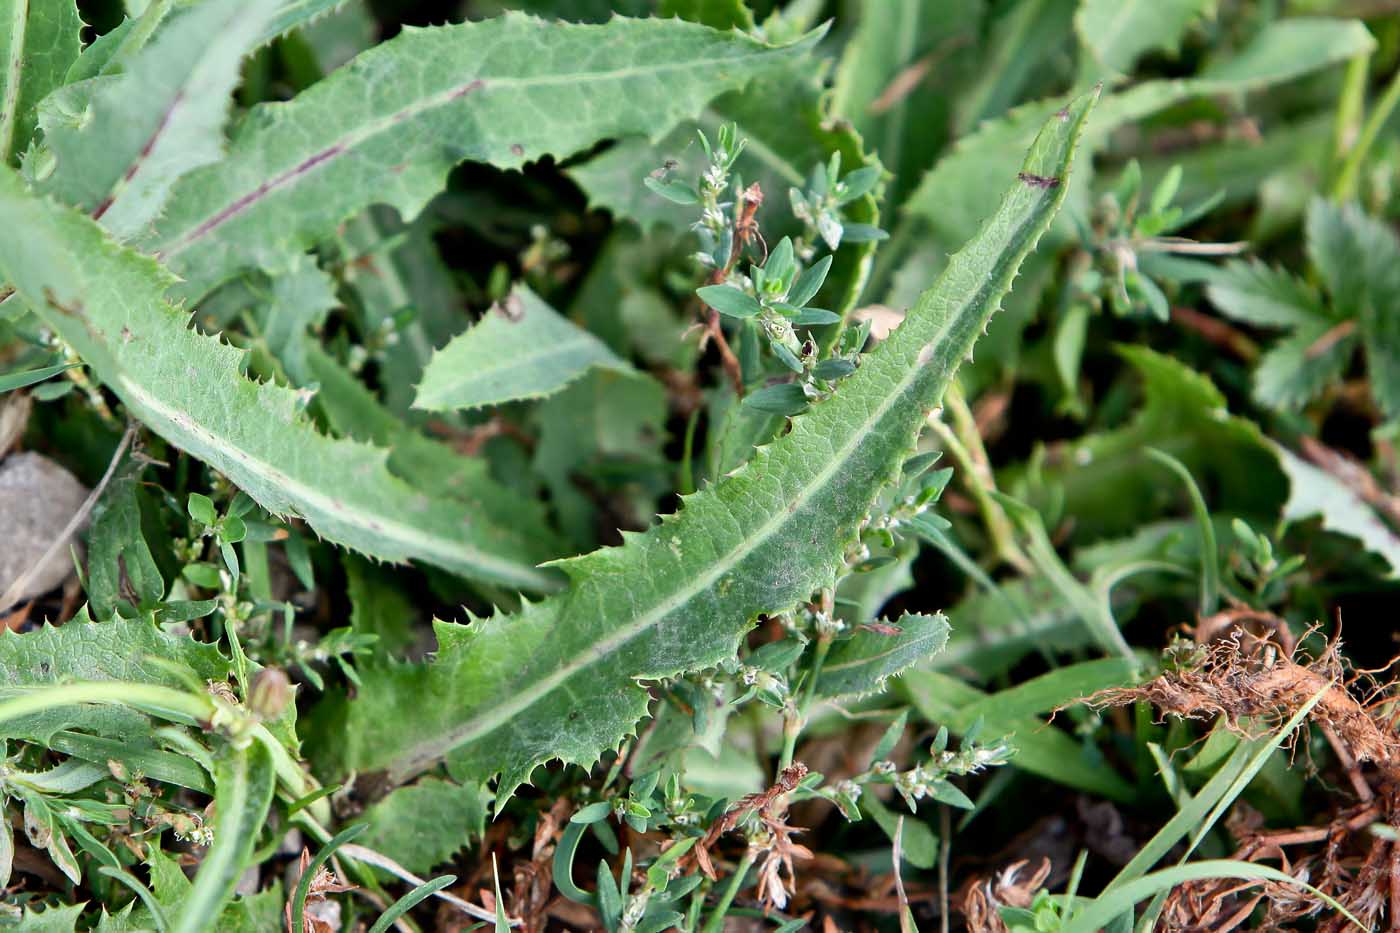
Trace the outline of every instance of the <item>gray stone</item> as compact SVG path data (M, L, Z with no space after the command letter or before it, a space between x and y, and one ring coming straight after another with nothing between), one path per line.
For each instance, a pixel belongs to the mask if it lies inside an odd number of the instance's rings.
M0 596L4 595L14 581L40 559L81 506L90 491L60 465L39 454L27 452L13 455L0 462ZM18 600L30 599L54 589L67 579L73 568L69 547L64 546L30 580L29 584L16 596Z

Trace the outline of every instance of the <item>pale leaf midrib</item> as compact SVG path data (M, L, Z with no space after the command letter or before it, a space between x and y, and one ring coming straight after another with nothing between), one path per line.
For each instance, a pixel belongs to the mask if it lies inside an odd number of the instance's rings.
M187 232L172 245L161 249L159 254L166 259L176 256L223 223L245 210L263 196L283 186L305 165L308 171L356 148L387 130L436 108L447 105L468 93L531 88L554 85L569 86L640 76L692 71L705 67L742 64L744 58L731 55L717 58L684 60L646 66L562 75L550 75L525 78L495 77L478 77L427 97L349 131L312 154L284 167L273 179L240 194L200 219L185 226ZM763 49L768 52L778 52L782 49ZM237 157L237 151L230 151L230 157ZM226 214L237 205L237 210Z
M501 579L532 590L549 591L558 588L558 580L539 568L513 561L508 561L459 542L428 534L385 515L370 517L303 483L241 447L229 443L219 434L193 419L188 413L173 408L124 373L118 380L123 390L133 396L140 406L157 415L164 421L200 435L229 459L249 469L280 489L291 501L309 504L316 511L359 529L367 535L388 538L403 545L403 550L416 558L431 554L458 566L469 566L487 569Z
M823 665L822 672L828 674L869 665L892 655L907 651L931 640L936 641L940 635L945 634L944 629L935 628L924 633L909 641L896 644L887 650L874 654L861 656L847 661L834 664ZM898 636L889 636L894 640Z
M635 618L630 624L615 630L550 673L507 697L504 701L467 720L443 735L415 745L403 758L402 772L411 774L460 746L490 733L558 688L574 675L595 664L660 623L665 618L710 588L791 521L793 517L845 468L847 460L904 395L922 371L920 366L910 366L858 429L854 431L809 482L802 485L764 524L676 591ZM977 292L954 313L947 314L932 336L925 342L919 356L941 343L984 292ZM754 607L755 614L779 607Z
M529 353L508 357L502 356L498 365L479 367L466 377L437 388L430 392L420 392L414 403L414 408L474 408L497 403L495 398L484 402L460 402L453 400L471 387L495 377L498 373L568 355L577 350L599 349L597 341L585 332ZM609 365L610 361L603 359L589 359L585 367L564 382L571 382L588 370ZM510 401L539 396L540 389L523 395L513 393L499 400ZM464 338L471 338L469 332Z
M106 196L107 203L100 211L110 212L124 204L123 198L132 191L138 178L144 178L145 171L168 129L173 125L181 109L189 100L187 89L207 83L206 72L217 68L209 56L200 56L177 84L177 89L161 117L160 121L137 154L136 159L113 182ZM244 13L241 9L235 9L233 16L223 21L220 36L229 28L235 26Z

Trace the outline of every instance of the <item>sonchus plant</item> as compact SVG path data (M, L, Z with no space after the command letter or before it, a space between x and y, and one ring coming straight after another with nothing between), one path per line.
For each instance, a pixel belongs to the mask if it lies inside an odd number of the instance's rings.
M1079 98L1051 119L1030 149L1021 173L1056 182L1036 185L1016 178L999 208L913 308L902 326L868 355L833 395L792 421L788 433L755 452L751 462L686 500L681 511L622 546L554 563L569 579L566 591L510 616L499 615L464 626L437 623L438 652L430 664L362 670L358 695L344 706L342 727L330 730L346 769L383 771L398 782L443 760L458 780L484 781L499 775L499 796L508 797L542 763L554 759L590 766L634 729L647 712L647 691L637 684L711 666L734 654L739 640L759 615L778 616L820 591L834 586L847 552L883 489L896 480L923 423L938 406L952 374L971 349L1063 197L1073 149L1095 97Z
M901 715L860 774L828 783L795 757L818 701L864 696L945 645L949 626L941 613L877 621L879 574L940 521L928 512L949 480L916 441L1069 191L1070 166L1097 90L1052 113L984 222L888 335L867 351L871 325L852 316L869 271L882 170L850 127L813 123L810 162L767 147L796 223L770 243L761 231L762 188L737 176L745 135L732 121L701 137L708 165L695 187L666 170L645 179L649 191L698 209L699 252L669 278L721 347L745 415L771 419L760 441L644 532L623 530L621 545L556 560L568 550L529 479L508 478L520 455L492 442L526 433L511 407L537 402L540 423L598 423L596 437L543 435L532 453L563 517L574 480L609 482L617 446L659 447L666 402L658 381L628 360L624 343L587 330L525 286L489 286L496 307L463 334L434 316L430 295L450 303L466 284L404 246L432 244L432 210L454 210L447 174L461 162L508 171L545 159L587 159L603 141L666 135L731 111L753 81L793 88L805 119L823 106L808 55L822 34L801 11L757 24L745 14L567 24L521 15L403 32L322 75L328 2L209 0L126 5L133 15L83 48L77 10L66 0L6 7L9 63L0 75L0 319L10 336L51 360L6 388L63 376L98 431L130 426L100 486L84 584L90 604L59 626L0 632L0 887L10 882L18 842L46 856L73 897L22 896L4 911L24 929L332 929L342 902L374 931L386 930L434 894L452 910L510 927L498 876L485 909L422 878L537 784L551 805L531 815L538 865L554 846L558 892L593 908L608 930L720 929L751 866L764 904L782 910L805 849L787 820L788 804L823 797L852 818L870 814L900 845L901 825L868 789L891 788L907 803L971 804L950 779L1007 762L1012 745L966 728L956 752L945 729L910 767L893 763ZM782 735L774 783L755 795L714 796L689 785L672 752L755 709L768 710ZM405 627L412 610L365 559L418 566L428 592L497 611L462 623L434 621L431 653ZM571 867L584 830L620 852L612 821L666 846L626 844L618 877L602 865L593 893L576 887ZM301 617L320 612L295 590L344 573L352 619L309 643ZM289 53L280 80L300 93L234 114L234 98L257 101L270 47ZM569 257L532 230L532 283L548 283ZM257 870L288 839L303 853L286 886ZM718 850L731 831L748 841L736 868ZM340 565L308 547L313 535L345 550ZM560 776L602 764L607 776L561 784ZM382 401L358 376L395 382ZM747 636L763 623L775 636L750 650ZM298 727L296 694L319 697ZM511 910L530 907L518 871Z

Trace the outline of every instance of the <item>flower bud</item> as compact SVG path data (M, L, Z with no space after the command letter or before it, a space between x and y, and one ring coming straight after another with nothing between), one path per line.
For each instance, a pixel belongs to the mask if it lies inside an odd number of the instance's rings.
M289 680L284 672L276 668L264 668L253 677L248 704L250 710L262 720L276 719L285 710L292 698L292 688Z

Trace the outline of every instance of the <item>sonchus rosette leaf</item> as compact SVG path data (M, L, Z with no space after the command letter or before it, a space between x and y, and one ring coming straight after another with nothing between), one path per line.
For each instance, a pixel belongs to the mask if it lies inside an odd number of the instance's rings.
M757 615L783 612L835 580L861 524L883 488L895 481L925 419L937 407L952 375L970 350L1062 201L1075 144L1097 95L1096 91L1075 101L1048 120L996 212L947 267L891 336L868 355L834 395L792 422L790 431L718 483L686 499L682 511L622 545L558 563L571 579L567 590L514 616L498 616L465 626L437 623L438 656L426 666L401 665L363 670L356 698L322 709L323 764L362 771L383 769L399 781L445 758L451 773L461 780L484 781L499 772L502 801L542 763L552 759L589 766L627 735L647 712L648 695L638 681L671 677L730 659Z
M279 0L209 0L177 13L159 26L149 44L128 56L117 56L120 73L71 84L50 96L39 109L44 147L26 162L39 190L93 214L118 237L126 238L143 231L160 211L175 180L192 169L218 161L223 154L223 131L243 57L250 52L280 4Z
M57 335L70 344L137 417L172 444L215 467L273 514L302 516L321 536L384 561L417 559L475 579L537 592L557 587L557 575L536 566L548 554L508 524L493 523L465 504L420 493L388 472L386 450L322 435L300 411L305 400L294 390L244 377L242 351L191 329L189 314L171 306L162 297L174 280L154 260L116 243L90 218L28 192L14 171L0 168L0 275Z
M10 163L27 148L35 127L35 109L38 102L65 82L65 75L79 55L82 45L80 34L83 26L75 0L59 0L38 4L25 0L0 0L0 111L0 162Z
M752 37L676 20L616 18L601 26L554 22L510 12L492 20L420 29L408 27L396 38L370 49L287 103L260 104L240 125L224 162L190 174L175 187L168 211L144 243L184 279L183 293L197 297L245 266L276 267L333 233L338 224L375 203L388 203L410 218L440 189L450 168L467 159L513 169L547 154L565 157L605 139L633 135L662 136L683 119L695 117L710 100L809 50L819 35L777 48Z

